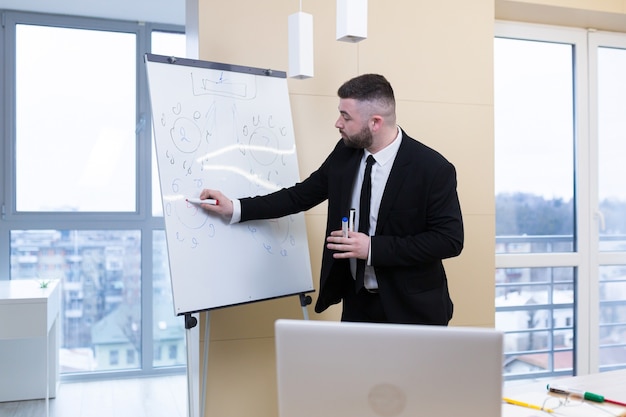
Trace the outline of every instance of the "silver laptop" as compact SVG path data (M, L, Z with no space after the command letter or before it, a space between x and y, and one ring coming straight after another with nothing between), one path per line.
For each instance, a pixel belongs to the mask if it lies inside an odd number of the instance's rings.
M502 333L494 329L480 328L357 323L282 319L275 322L279 417L501 417L502 391Z

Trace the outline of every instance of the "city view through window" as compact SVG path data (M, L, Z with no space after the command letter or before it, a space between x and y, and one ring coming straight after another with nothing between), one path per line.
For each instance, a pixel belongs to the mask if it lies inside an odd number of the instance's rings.
M180 367L186 364L184 319L175 315L174 311L156 165L148 152L138 156L137 150L150 151L150 147L138 147L138 137L151 138L149 134L138 136L151 127L150 119L137 123L137 79L138 69L137 36L143 36L132 23L109 31L50 26L43 24L16 24L16 68L15 209L17 214L28 216L28 221L17 221L10 231L10 280L61 281L62 303L60 316L59 367L60 375ZM151 31L152 53L185 56L184 33ZM138 199L140 189L151 189L151 205ZM46 67L46 79L54 79L55 83L32 83ZM151 175L139 174L138 167L152 166ZM148 213L143 221L136 213L143 205Z
M598 65L597 79L591 78L589 89L598 88L597 102L587 98L585 87L578 78L585 78L581 69L588 63L575 60L584 56L586 35L575 41L543 39L529 40L529 32L502 24L506 36L495 38L495 137L496 257L496 328L505 331L504 375L508 380L575 374L577 364L584 352L597 360L598 371L626 368L626 188L623 183L626 173L622 160L626 152L626 118L626 50L589 46L599 53L597 61L589 62L590 67ZM598 134L583 131L586 105L592 114L598 114ZM588 218L598 219L597 223L589 223ZM596 145L598 160L588 157L595 155Z
M141 299L141 240L139 232L124 230L83 230L79 231L41 230L11 231L11 279L33 279L41 281L58 280L62 282L63 303L61 317L61 339L59 357L60 373L103 371L139 368L141 364L142 322ZM156 233L153 254L153 360L153 367L169 366L185 364L185 341L184 329L179 318L174 315L164 233Z

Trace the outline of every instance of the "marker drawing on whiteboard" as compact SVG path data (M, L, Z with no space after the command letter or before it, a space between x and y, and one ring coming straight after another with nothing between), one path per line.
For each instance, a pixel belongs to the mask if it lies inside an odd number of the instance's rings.
M190 198L186 198L186 201L190 202L188 203L199 204L204 204L217 205L219 204L218 200L212 199L208 199Z
M344 237L348 237L349 226L348 223L348 219L347 217L343 217L342 220L342 229L343 235Z

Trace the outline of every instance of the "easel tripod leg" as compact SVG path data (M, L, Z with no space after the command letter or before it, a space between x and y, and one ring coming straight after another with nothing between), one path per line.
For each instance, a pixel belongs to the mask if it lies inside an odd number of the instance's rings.
M200 407L200 416L204 417L205 413L206 401L207 377L208 369L209 352L210 334L210 312L206 310L205 315L205 338L203 356L203 378L202 383L200 387L201 398Z
M187 383L188 405L188 417L194 417L195 404L193 392L194 392L194 382L192 368L193 349L192 336L192 329L197 325L197 319L189 313L185 313L184 320L185 318L187 355Z
M307 306L312 303L312 298L304 293L300 293L299 296L300 302L303 312L304 319L307 320L309 319Z

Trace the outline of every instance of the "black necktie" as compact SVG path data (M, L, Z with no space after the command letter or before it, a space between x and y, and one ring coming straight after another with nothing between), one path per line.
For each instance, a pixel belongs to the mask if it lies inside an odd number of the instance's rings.
M359 226L358 231L369 235L369 229L371 190L371 174L372 166L375 161L373 156L369 155L366 161L365 171L361 190L359 212ZM364 285L364 273L366 260L362 259L357 259L356 266L356 291L358 292Z

